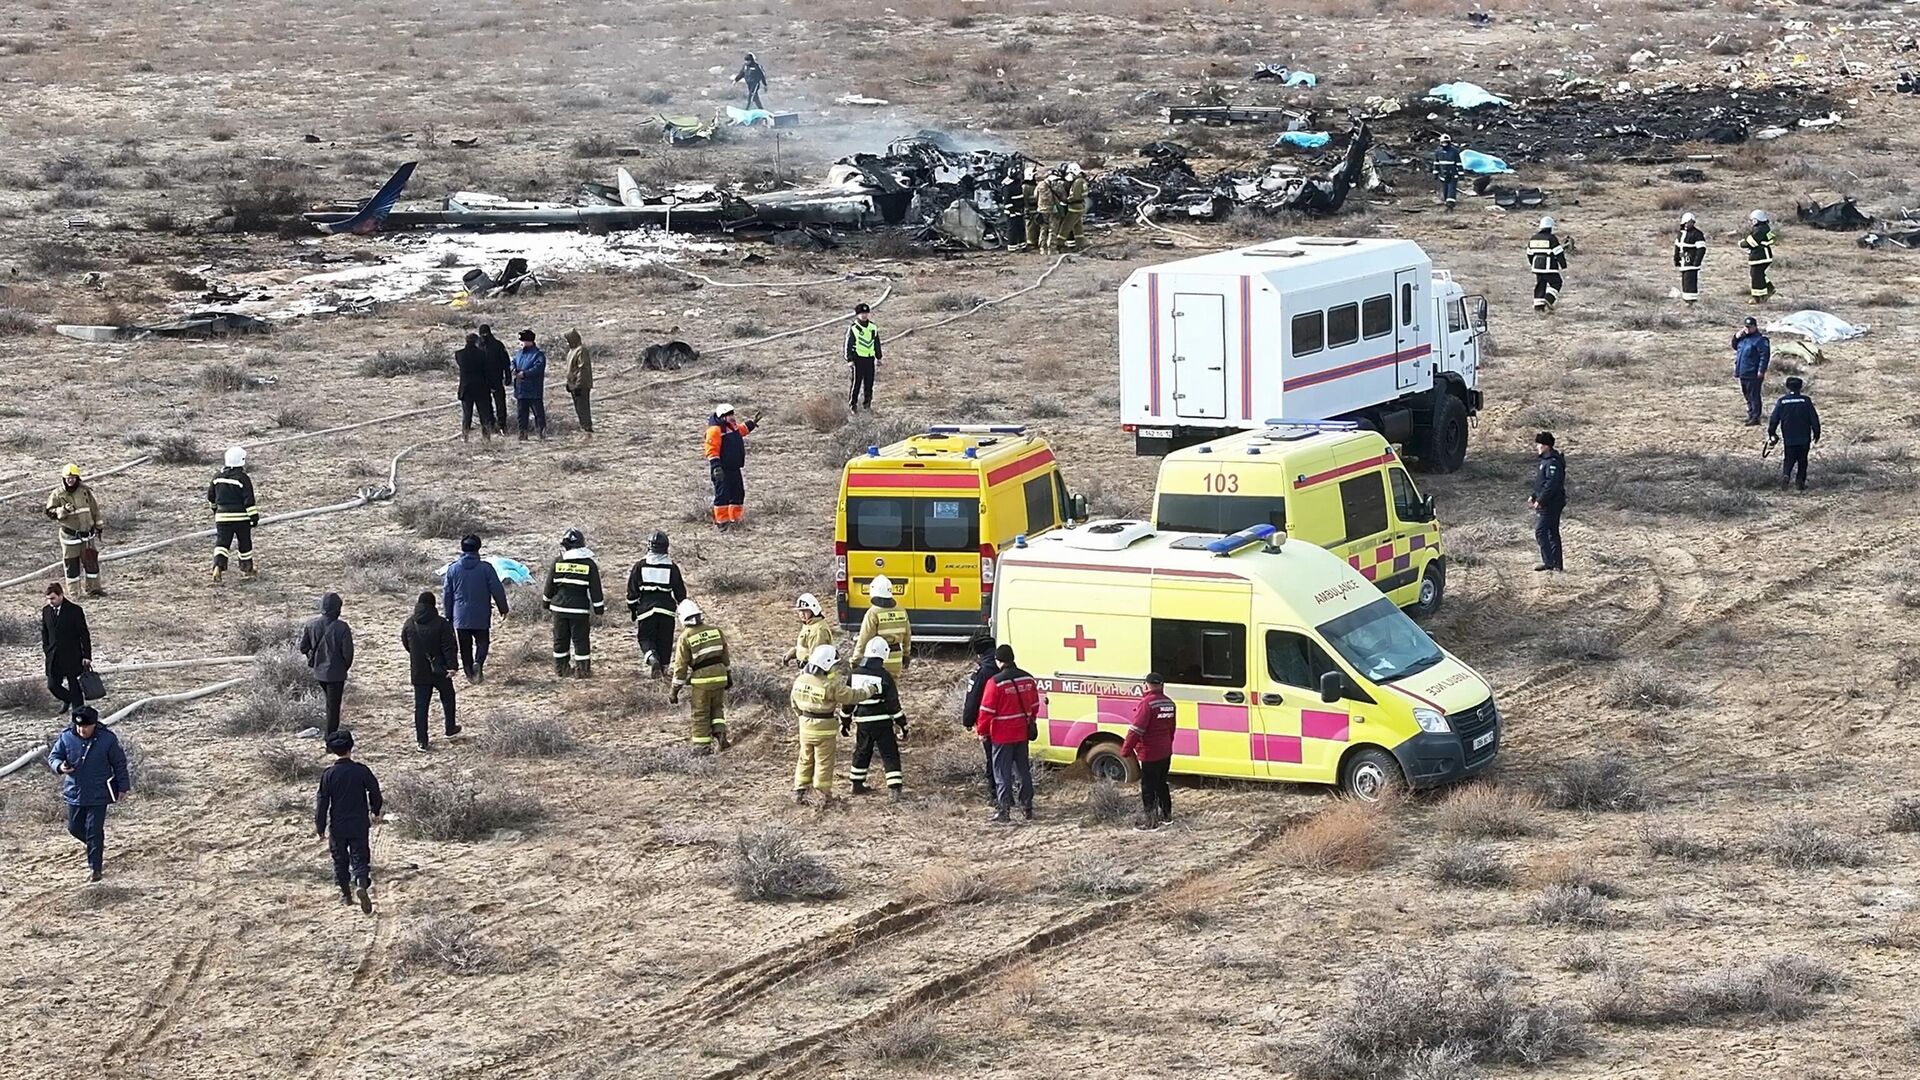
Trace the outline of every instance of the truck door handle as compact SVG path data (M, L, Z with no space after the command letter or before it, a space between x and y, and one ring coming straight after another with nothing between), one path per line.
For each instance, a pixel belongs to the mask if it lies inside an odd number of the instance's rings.
M1280 694L1270 693L1261 695L1261 705L1277 706L1283 703L1283 699Z
M1225 700L1230 703L1238 704L1245 702L1245 695L1238 691L1229 691L1224 694Z
M936 566L936 557L928 554L925 558L925 572L931 574L935 572Z

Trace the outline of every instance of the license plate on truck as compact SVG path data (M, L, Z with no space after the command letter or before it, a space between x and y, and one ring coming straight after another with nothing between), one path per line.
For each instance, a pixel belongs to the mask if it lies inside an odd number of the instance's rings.
M1146 438L1159 438L1170 439L1173 433L1171 428L1140 428L1138 431L1139 436Z
M1493 731L1489 731L1473 739L1470 745L1470 750L1476 751L1482 749L1491 744L1494 740L1497 732Z

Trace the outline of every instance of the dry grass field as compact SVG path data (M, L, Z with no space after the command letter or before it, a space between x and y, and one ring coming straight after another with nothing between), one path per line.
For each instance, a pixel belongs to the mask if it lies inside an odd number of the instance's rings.
M86 603L101 663L263 652L251 686L127 720L141 787L109 823L107 880L90 887L43 770L0 779L0 1076L493 1078L934 1076L1829 1077L1912 1075L1920 1065L1920 635L1913 496L1920 453L1920 259L1793 223L1795 197L1833 188L1884 214L1912 200L1920 99L1888 91L1914 4L1643 0L1604 5L1308 0L1165 6L1127 0L761 2L166 5L22 0L0 14L0 356L0 495L0 550L26 575L56 551L39 505L67 460L95 472L150 452L155 459L98 482L113 550L203 528L205 484L221 449L450 402L448 354L471 323L581 334L599 350L598 438L463 444L451 409L255 449L251 467L266 514L347 501L408 448L393 501L260 530L260 578L210 586L204 539L107 564L108 597ZM1108 515L1145 509L1155 468L1118 428L1113 293L1130 270L1184 251L1312 230L1414 238L1492 304L1496 348L1466 470L1429 478L1455 562L1433 635L1492 681L1509 727L1500 769L1479 787L1367 809L1311 789L1177 782L1178 826L1144 837L1129 829L1131 795L1046 771L1034 825L990 831L973 780L979 752L954 721L961 650L931 649L908 678L907 800L846 800L823 816L793 807L785 670L794 593L829 594L837 464L880 430L926 420L1026 421L1058 446L1070 481ZM1030 286L1048 265L1041 255L935 255L882 235L816 253L717 240L678 257L731 289L657 269L562 273L540 294L452 308L425 298L234 340L81 344L50 328L191 311L207 279L287 280L327 260L390 256L416 241L205 228L369 194L401 160L421 160L411 197L462 189L555 199L625 163L644 182L772 178L773 143L757 134L616 158L655 111L714 113L746 48L769 67L769 104L807 114L778 150L787 179L926 126L1098 171L1168 133L1151 95L1220 80L1246 101L1307 102L1337 128L1346 106L1460 77L1521 97L1550 93L1561 72L1640 88L1804 80L1837 102L1843 124L1707 153L1705 183L1678 184L1665 166L1562 158L1521 168L1576 245L1566 298L1550 320L1526 309L1528 213L1434 213L1418 166L1392 171L1401 192L1330 219L1185 226L1181 250L1141 226L1104 225L1036 291L889 346L874 421L842 422L838 327L756 343L891 291L876 317L893 334ZM469 737L413 754L401 622L463 530L481 528L489 550L541 566L569 525L584 528L615 589L654 527L668 529L692 589L747 660L731 707L741 745L717 761L685 756L685 713L647 680L616 601L592 683L555 680L534 589L515 589L487 684L459 689ZM335 588L360 639L346 713L399 818L375 839L375 916L338 906L309 818L319 747L291 736L314 715L274 680L283 636ZM1753 206L1771 209L1783 235L1773 313L1811 306L1872 328L1802 372L1827 424L1806 494L1777 492L1731 375L1727 340L1747 311L1733 238ZM0 753L10 759L48 731L29 582L0 609ZM767 417L753 441L746 532L713 534L698 440L716 399ZM1565 576L1530 574L1530 434L1557 430L1571 475ZM1670 225L1694 209L1713 244L1699 307L1668 299ZM112 678L111 707L224 677L208 668ZM1218 163L1262 159L1270 131L1180 130ZM681 373L639 372L638 350L677 336L707 353ZM1320 73L1312 93L1245 82L1264 59ZM889 99L878 109L834 104L846 92Z

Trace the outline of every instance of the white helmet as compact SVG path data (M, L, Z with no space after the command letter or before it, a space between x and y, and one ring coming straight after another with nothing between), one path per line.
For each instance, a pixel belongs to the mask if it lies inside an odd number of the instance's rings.
M866 644L863 655L867 658L877 658L884 659L891 655L891 646L885 638L875 636Z
M867 596L871 599L884 598L891 598L893 594L892 584L889 578L884 575L876 575L869 583L867 587Z
M735 411L734 406L730 403L722 402L715 405L715 415L723 417Z
M835 664L837 658L837 650L833 644L823 644L815 647L809 655L807 665L824 672L829 669Z
M1071 177L1075 177L1080 175L1082 170L1080 164L1076 161L1066 163L1066 174Z
M1693 212L1688 212L1683 214L1680 220L1681 224L1694 224L1697 220L1696 216Z
M232 446L225 451L224 461L226 467L242 467L246 464L247 452L245 448L240 446Z
M795 610L802 611L807 611L817 616L823 616L824 612L817 598L812 593L803 593L798 596L794 605Z
M680 601L676 609L676 615L682 623L690 623L702 617L702 609L694 600L688 598Z
M1540 229L1549 230L1556 228L1556 223L1554 218L1548 216L1540 219L1539 226Z
M1750 222L1755 223L1764 223L1770 221L1770 216L1765 210L1756 209L1750 215Z

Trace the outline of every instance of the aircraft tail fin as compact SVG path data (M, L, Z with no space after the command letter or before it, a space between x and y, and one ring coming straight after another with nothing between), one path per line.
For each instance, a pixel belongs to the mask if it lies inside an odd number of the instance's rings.
M417 166L417 162L408 162L401 165L376 194L353 216L344 221L318 224L321 231L332 234L370 235L377 232L395 205Z

